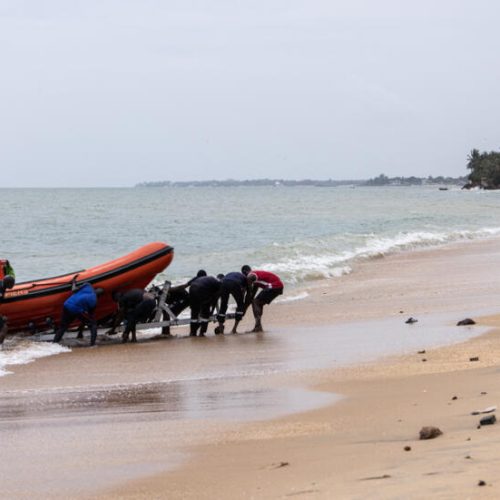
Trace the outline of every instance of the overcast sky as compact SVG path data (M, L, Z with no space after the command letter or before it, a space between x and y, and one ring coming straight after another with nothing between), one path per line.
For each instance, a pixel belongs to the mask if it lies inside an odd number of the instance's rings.
M466 156L471 149L500 150L500 3L496 0L244 0L0 0L0 161L3 186L129 186L142 181L263 178L362 179L379 175L466 175Z

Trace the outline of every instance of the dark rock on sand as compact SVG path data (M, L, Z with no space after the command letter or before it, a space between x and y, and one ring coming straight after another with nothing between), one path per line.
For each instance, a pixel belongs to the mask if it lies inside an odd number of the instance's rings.
M496 417L493 413L493 415L489 415L482 418L481 417L480 424L481 426L486 425L492 425L496 423Z
M277 469L289 466L290 465L289 462L283 461L282 461L278 463L273 463L270 468L275 469Z
M418 320L412 317L408 318L405 322L407 324L412 324L418 322Z
M426 352L426 350L422 350L417 352L419 353L417 354L425 354Z
M476 323L473 319L469 318L464 318L466 319L460 320L457 324L457 326L464 326L471 325L475 325Z
M409 446L405 446L404 449L404 451L411 451L411 447Z
M457 396L453 396L452 399L452 400L456 400L459 398Z
M481 480L478 482L478 486L485 486L486 484L486 482L482 480Z
M420 431L419 435L419 439L422 440L433 439L443 434L443 433L439 428L432 426L424 426Z
M469 360L470 361L472 362L479 361L479 357L475 356L477 357L470 357Z

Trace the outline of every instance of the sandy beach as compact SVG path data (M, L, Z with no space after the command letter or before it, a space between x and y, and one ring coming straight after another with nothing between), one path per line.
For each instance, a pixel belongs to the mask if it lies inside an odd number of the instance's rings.
M500 352L500 281L492 270L500 264L500 240L492 239L359 262L351 274L332 280L319 281L307 289L290 291L290 295L308 292L306 299L271 305L265 312L264 327L284 335L299 328L302 338L314 333L314 341L322 347L317 334L328 335L328 328L343 325L348 336L351 323L375 329L388 324L400 324L415 336L425 331L427 322L441 321L452 331L476 330L483 335L451 345L430 347L352 365L308 366L256 381L247 376L248 387L230 386L241 382L222 381L217 393L244 394L243 412L222 408L226 399L213 403L214 394L202 385L191 395L192 385L177 384L169 393L166 407L164 388L158 389L165 363L182 375L186 363L196 363L201 372L217 359L223 345L234 364L246 353L250 356L262 355L262 349L277 347L249 335L235 339L190 339L196 342L145 342L135 346L103 346L97 349L74 349L71 353L41 359L28 365L12 367L14 374L0 378L4 398L0 428L4 454L10 459L0 474L2 488L7 497L78 498L498 498L500 490L496 477L499 459L495 444L500 435L499 425L477 426L482 415L470 414L499 404L497 359ZM282 397L284 388L305 388L312 394L309 409L301 399L310 397L293 391L283 400L287 415L274 415L271 398ZM444 434L426 442L418 439L421 427L438 426ZM470 316L480 323L473 327L455 327L455 322ZM199 408L191 419L177 418L187 408ZM100 387L106 381L105 389L82 393L81 387ZM190 398L200 398L207 393L202 405L190 405ZM26 463L31 464L27 477L19 472ZM409 316L419 319L415 325L403 324ZM336 350L325 338L325 349ZM289 402L296 398L302 401L295 406Z

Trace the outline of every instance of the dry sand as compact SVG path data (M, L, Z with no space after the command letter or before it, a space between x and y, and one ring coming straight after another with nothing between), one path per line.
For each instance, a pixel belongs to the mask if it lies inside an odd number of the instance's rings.
M457 320L470 316L493 328L488 334L460 344L341 369L323 370L301 375L303 382L318 390L342 394L344 399L329 407L272 420L236 425L222 424L213 432L204 432L200 427L171 429L180 438L180 449L189 453L189 460L171 471L145 467L129 481L124 473L120 485L88 494L84 490L71 490L71 482L61 497L124 498L193 498L242 499L257 498L500 498L500 483L497 472L500 460L495 444L500 437L500 425L477 427L480 417L470 413L494 405L500 401L497 361L500 351L500 320L495 314L499 310L500 282L494 271L500 265L500 239L455 245L440 249L397 255L359 263L351 274L338 279L318 282L307 289L309 296L301 301L271 305L265 312L264 326L271 329L292 323L296 325L324 324L392 317L421 317L438 312L454 313ZM33 373L40 373L40 367L57 367L61 384L69 386L97 378L105 356L110 366L119 363L115 350L109 348L95 351L81 349L72 357L48 358L18 369L14 375L0 380L0 386L12 390L29 386ZM151 447L151 458L161 456L160 426L141 427L134 435L137 441L147 439ZM130 346L131 357L143 352L137 359L136 376L154 368L154 353L136 350ZM438 426L444 434L434 440L418 441L419 430L426 425ZM131 421L118 420L107 432L125 436L131 435ZM53 371L45 371L35 384L40 387L54 383ZM57 417L61 429L71 429L71 415ZM61 478L74 474L77 460L60 470ZM76 359L85 366L85 373L71 373L71 364ZM54 488L39 497L56 497Z

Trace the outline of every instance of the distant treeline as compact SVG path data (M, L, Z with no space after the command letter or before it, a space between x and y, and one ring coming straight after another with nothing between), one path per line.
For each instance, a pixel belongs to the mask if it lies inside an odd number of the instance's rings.
M236 180L231 179L225 180L189 181L167 181L145 182L136 185L135 187L231 187L240 186L244 187L259 186L284 186L289 187L302 186L325 187L350 186L385 186L389 185L402 186L431 184L448 185L459 185L463 186L467 181L467 177L460 177L456 178L439 176L435 177L430 176L425 178L413 177L390 177L382 174L377 177L366 180L314 180L310 179L298 180L272 179Z
M458 185L462 186L468 181L466 176L454 178L455 177L446 177L440 176L434 177L430 176L423 178L413 176L407 177L389 177L383 174L376 177L364 182L363 185L370 186L385 186L389 185L400 186L423 185Z
M298 180L270 179L238 180L229 179L227 180L188 181L168 181L144 182L136 185L136 187L220 187L251 186L307 186L332 187L346 185L361 185L366 181L352 180L344 180L340 181L334 180L310 180L312 179Z

